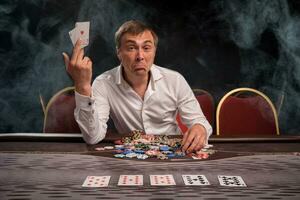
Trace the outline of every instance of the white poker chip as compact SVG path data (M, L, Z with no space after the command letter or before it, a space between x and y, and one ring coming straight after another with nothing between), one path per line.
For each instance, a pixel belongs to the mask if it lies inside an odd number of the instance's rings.
M127 159L128 158L132 158L137 157L137 154L135 153L130 153L126 154Z
M114 147L112 146L105 146L104 149L109 150L114 149Z
M159 150L159 146L157 146L151 145L150 148L152 150Z
M144 159L142 160L149 158L149 156L145 154L138 154L137 157L137 159Z
M96 147L95 150L98 151L102 151L106 149L102 147L101 147Z
M207 149L213 147L213 145L209 144L207 144L202 148Z
M124 158L126 156L123 154L115 154L114 157L119 158Z

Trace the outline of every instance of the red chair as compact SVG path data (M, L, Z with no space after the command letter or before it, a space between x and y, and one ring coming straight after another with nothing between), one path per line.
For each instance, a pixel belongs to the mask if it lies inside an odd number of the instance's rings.
M266 95L261 92L251 88L239 88L231 91L226 94L220 101L217 107L216 125L216 129L217 135L224 136L251 136L274 135L279 135L278 119L275 107L271 101Z
M214 116L215 110L215 106L214 99L212 95L206 91L201 89L193 89L194 94L200 105L204 115L212 126L214 125L214 120L215 114ZM182 123L181 118L179 114L177 114L176 118L178 125L183 133L185 133L188 129L188 127Z
M74 115L74 110L76 106L75 102L75 98L74 87L68 87L61 90L54 95L50 100L47 105L45 109L44 125L43 130L44 133L79 133L81 132L77 123L75 120Z

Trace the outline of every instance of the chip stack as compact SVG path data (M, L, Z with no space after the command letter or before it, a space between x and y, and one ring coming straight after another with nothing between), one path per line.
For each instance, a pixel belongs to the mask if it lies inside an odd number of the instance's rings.
M121 139L122 145L119 141L115 143L115 153L114 157L121 158L133 158L142 159L155 158L163 160L183 157L186 156L184 152L181 151L181 145L182 139L176 138L170 138L166 135L148 135L144 134L142 130L135 130L131 132L131 137L125 137ZM197 159L207 159L209 154L215 153L207 148L188 156Z

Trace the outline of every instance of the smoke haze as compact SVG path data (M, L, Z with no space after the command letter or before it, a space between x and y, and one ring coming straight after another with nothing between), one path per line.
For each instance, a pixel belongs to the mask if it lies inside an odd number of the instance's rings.
M263 1L255 0L211 0L174 3L169 1L105 0L48 0L12 1L8 0L0 2L0 132L42 132L43 124L43 114L38 95L42 95L46 103L58 91L73 84L66 72L61 53L65 51L71 55L72 45L68 33L74 26L77 21L91 21L90 38L90 44L85 50L86 54L93 60L93 78L118 64L115 54L114 33L121 24L130 19L142 20L152 26L159 36L159 43L156 59L156 64L176 70L182 73L192 87L205 89L213 94L217 101L230 90L239 87L250 87L255 88L267 94L278 108L281 132L286 134L299 133L300 105L300 22L299 18L300 4L295 0L267 0Z

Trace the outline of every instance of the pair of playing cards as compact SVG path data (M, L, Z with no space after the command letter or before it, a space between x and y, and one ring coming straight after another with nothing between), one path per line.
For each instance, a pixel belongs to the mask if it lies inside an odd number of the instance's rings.
M69 34L70 37L73 45L74 47L76 43L79 39L82 41L81 48L88 46L89 42L89 36L90 22L78 22L75 24L75 28L70 31Z
M219 182L221 186L238 187L246 187L246 185L241 176L235 176L219 175L218 178ZM205 175L182 175L185 185L211 185L205 176Z

